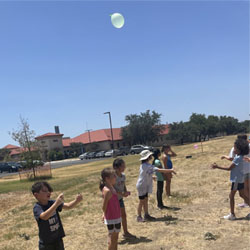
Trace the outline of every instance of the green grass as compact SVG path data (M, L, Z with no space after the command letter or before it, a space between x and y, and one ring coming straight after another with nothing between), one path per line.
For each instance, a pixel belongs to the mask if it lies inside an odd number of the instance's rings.
M75 193L75 186L85 189L92 189L97 186L98 188L98 184L100 176L100 172L103 164L108 164L112 167L113 158L109 158L102 161L88 163L86 164L82 164L80 167L90 166L93 167L89 173L85 174L80 173L78 177L69 177L65 178L61 177L53 177L49 181L53 188L56 193L58 191L69 190L65 193L68 194ZM33 183L38 180L8 180L0 182L0 194L11 192L21 191L30 192L31 187ZM131 167L139 166L141 164L138 160L138 155L133 156L127 156L124 158L128 169ZM71 168L69 166L68 170L65 166L64 170L70 174L71 170L72 172L75 167ZM48 181L46 177L45 179L39 179L39 182L43 180ZM56 169L54 173L63 169ZM89 179L93 179L93 182L90 182ZM58 176L55 173L54 176Z

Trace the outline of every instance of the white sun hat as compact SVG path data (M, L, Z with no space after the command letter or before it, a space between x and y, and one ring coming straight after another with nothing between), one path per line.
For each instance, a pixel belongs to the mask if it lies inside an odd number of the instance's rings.
M151 151L147 150L143 150L140 154L141 156L140 161L148 159L152 154L153 156L153 153Z

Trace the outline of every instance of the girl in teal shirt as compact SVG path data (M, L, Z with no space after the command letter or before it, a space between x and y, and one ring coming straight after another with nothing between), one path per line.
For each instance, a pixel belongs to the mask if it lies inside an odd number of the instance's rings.
M162 198L164 183L164 178L161 172L156 172L157 180L157 191L156 196L157 194L157 200L158 208L161 209L166 208L163 203ZM156 149L154 152L153 157L154 155L153 165L158 168L162 168L162 165L160 160L159 159L161 153L159 149Z

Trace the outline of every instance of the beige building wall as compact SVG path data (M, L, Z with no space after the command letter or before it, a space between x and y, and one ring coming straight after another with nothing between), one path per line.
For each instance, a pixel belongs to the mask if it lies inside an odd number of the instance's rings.
M41 147L43 150L47 150L50 151L56 149L60 149L58 150L63 151L62 136L51 136L47 137L40 138L37 140L40 148Z

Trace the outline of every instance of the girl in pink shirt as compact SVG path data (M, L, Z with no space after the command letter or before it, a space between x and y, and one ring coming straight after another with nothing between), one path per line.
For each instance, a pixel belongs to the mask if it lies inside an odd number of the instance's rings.
M114 188L114 184L116 183L116 178L115 171L111 168L106 168L102 170L101 175L100 190L102 191L103 199L103 207L102 205L104 223L107 225L108 231L109 232L108 237L108 250L117 250L118 244L118 238L121 227L121 213L120 206L117 194Z

